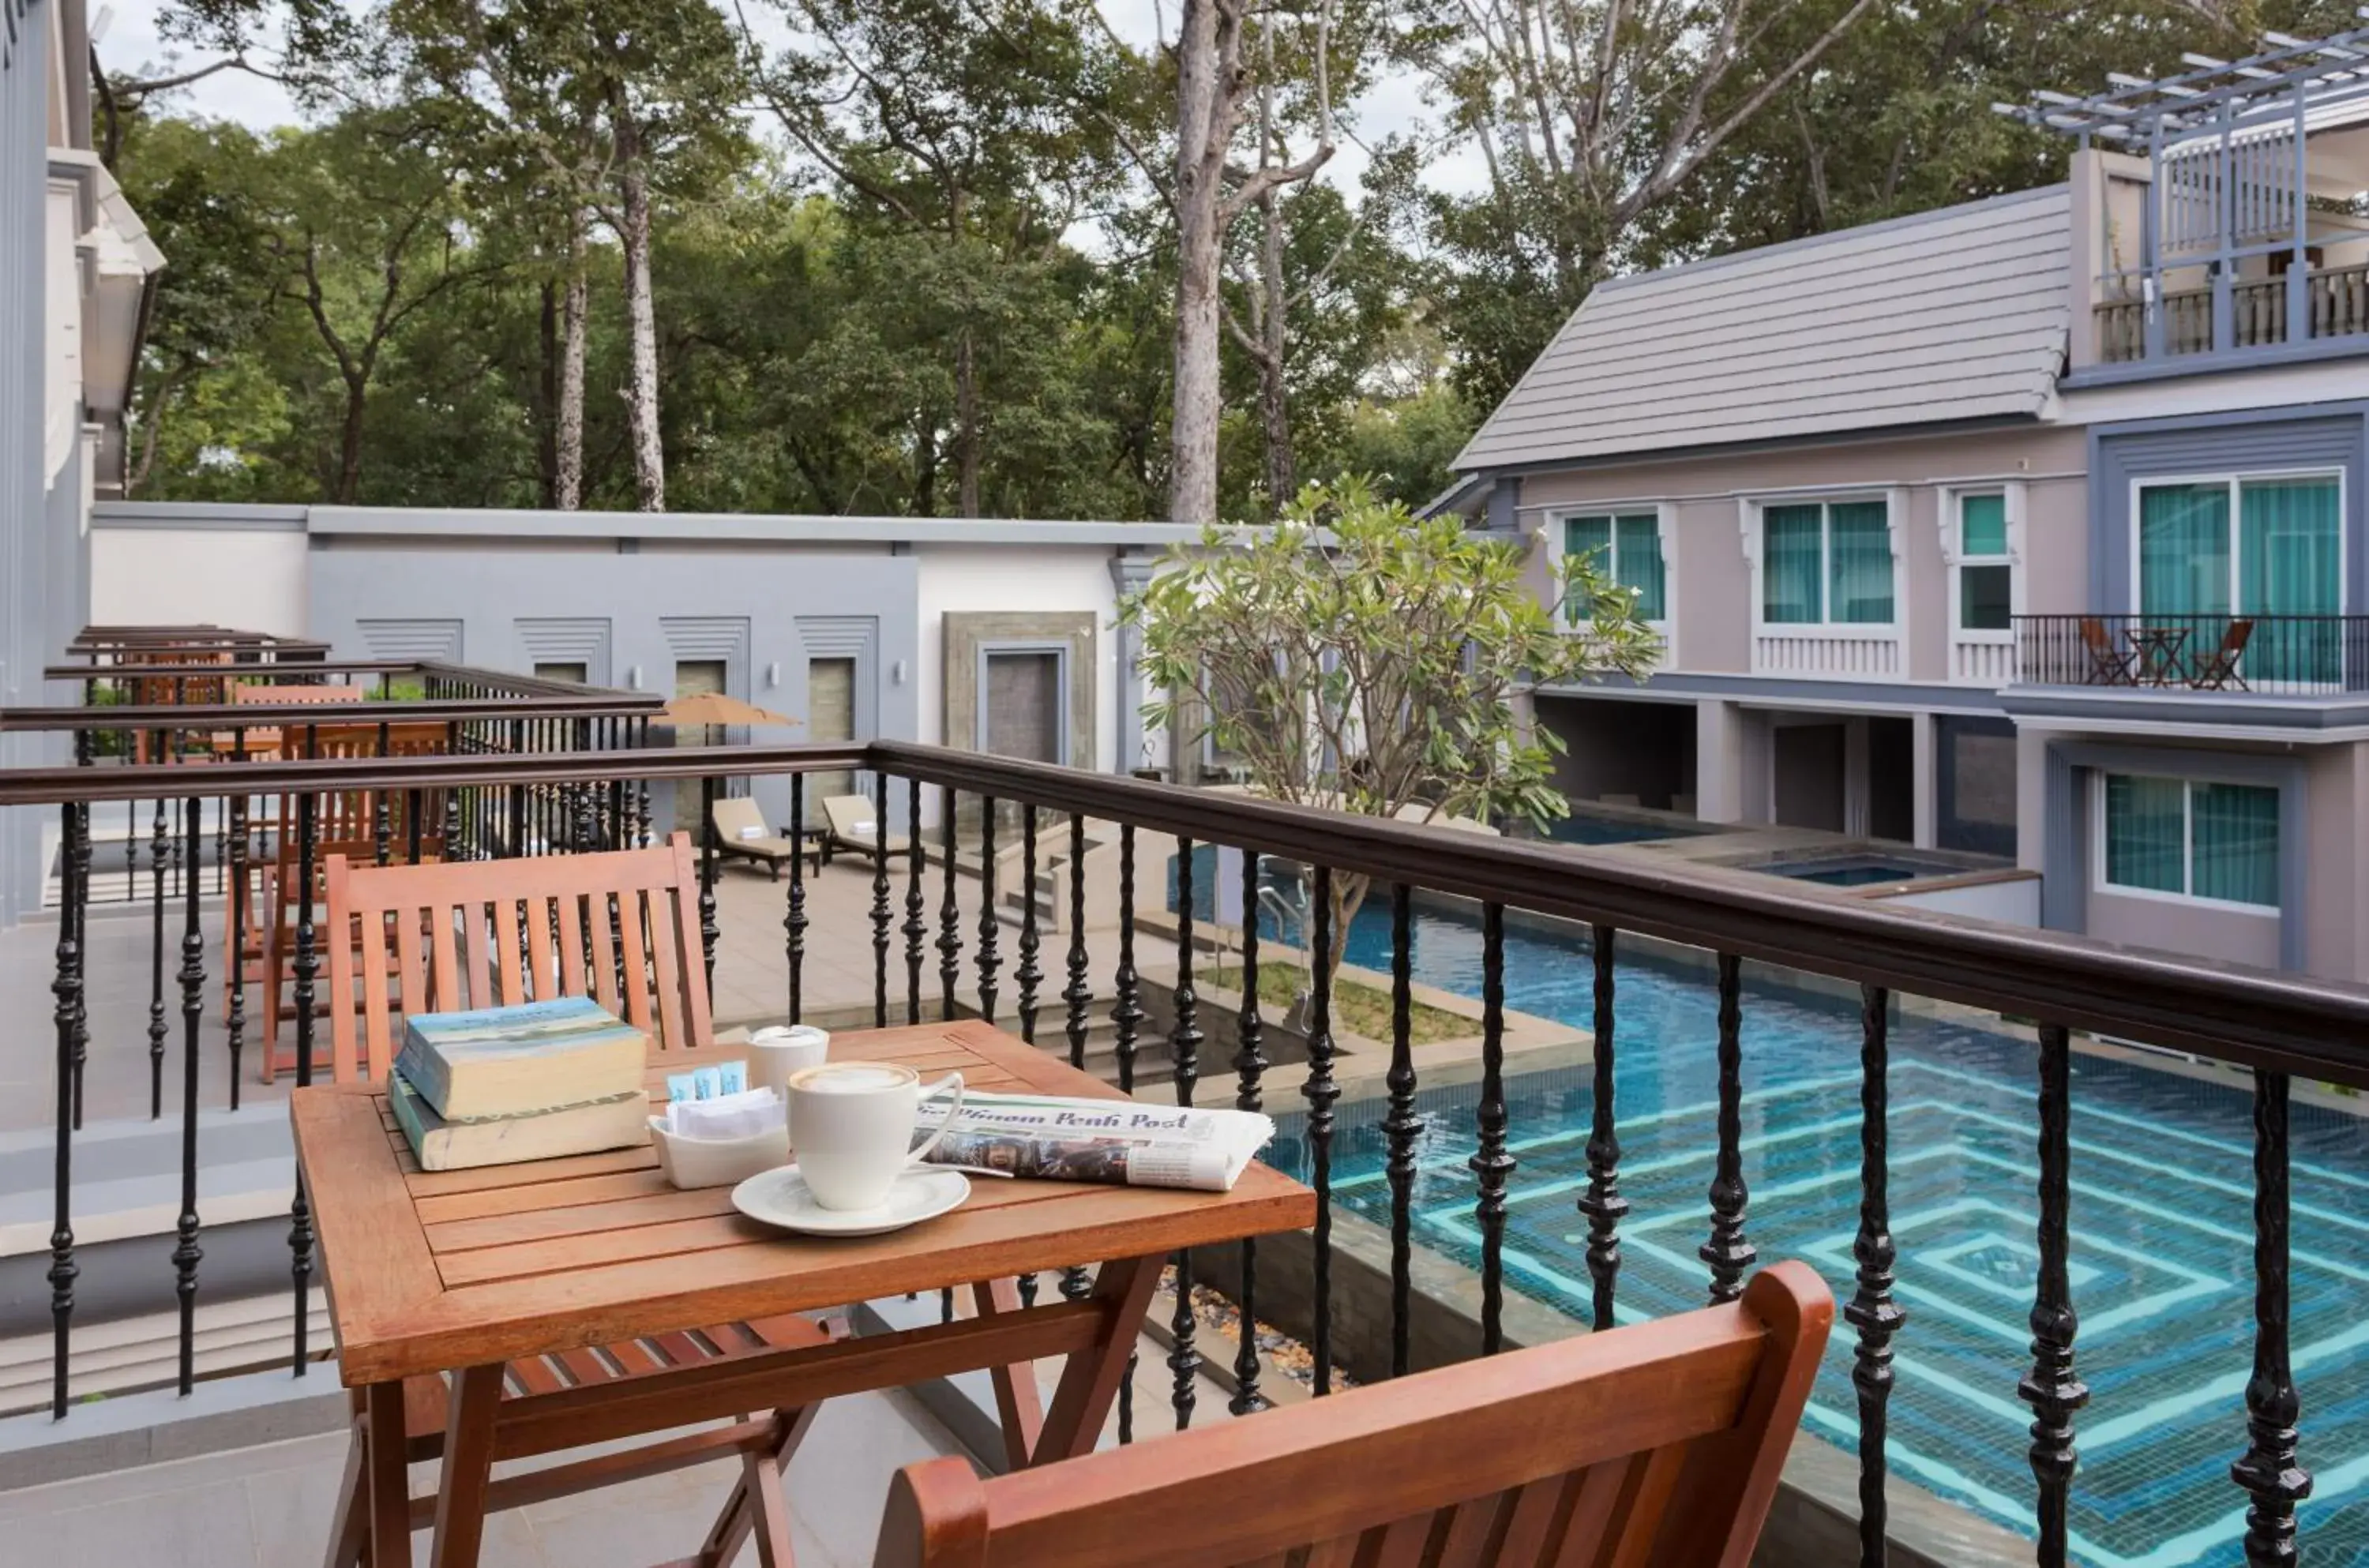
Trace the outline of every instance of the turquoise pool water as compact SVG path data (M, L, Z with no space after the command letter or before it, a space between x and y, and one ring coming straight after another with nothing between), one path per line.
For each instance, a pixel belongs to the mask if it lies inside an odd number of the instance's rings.
M2244 1448L2243 1386L2250 1369L2250 1101L2241 1090L2084 1056L2074 1064L2072 1279L2080 1319L2077 1365L2093 1397L2076 1421L2081 1454L2072 1518L2077 1560L2105 1568L2240 1563L2244 1500L2226 1471ZM1892 1031L1891 1198L1905 1326L1897 1340L1889 1455L1894 1474L2027 1534L2035 1490L2025 1457L2031 1415L2015 1392L2029 1360L2036 1173L2033 1049L2006 1034L1903 1016ZM2294 1359L2303 1401L2303 1459L2317 1484L2302 1511L2305 1563L2369 1562L2369 1123L2298 1103L2294 1106ZM1701 1305L1716 1091L1714 995L1706 975L1624 957L1616 1006L1621 1186L1633 1207L1623 1230L1619 1315L1629 1322ZM1743 1037L1749 1234L1763 1258L1803 1257L1847 1299L1859 1197L1858 1024L1855 1008L1775 987L1747 971ZM1573 1316L1585 1316L1585 1222L1573 1207L1584 1185L1590 1091L1584 1070L1509 1079L1514 1173L1505 1261L1508 1287ZM1413 1218L1418 1243L1477 1264L1480 1239L1471 1219L1474 1089L1427 1092ZM1509 932L1505 967L1510 1007L1585 1026L1592 1015L1591 963L1584 941ZM1334 1160L1336 1202L1379 1223L1390 1216L1379 1102L1341 1106ZM1415 921L1414 972L1425 982L1477 997L1482 941L1476 921L1425 912ZM1839 1322L1805 1426L1846 1448L1856 1443L1849 1329ZM1388 967L1387 911L1368 907L1352 926L1351 962ZM1305 1162L1295 1118L1276 1150L1287 1169Z

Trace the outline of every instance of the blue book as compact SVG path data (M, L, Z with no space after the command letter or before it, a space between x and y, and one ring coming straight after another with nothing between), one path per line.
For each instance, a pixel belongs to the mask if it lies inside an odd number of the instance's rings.
M504 1007L409 1016L396 1069L441 1116L449 1121L531 1115L643 1091L648 1036L589 998L570 997Z

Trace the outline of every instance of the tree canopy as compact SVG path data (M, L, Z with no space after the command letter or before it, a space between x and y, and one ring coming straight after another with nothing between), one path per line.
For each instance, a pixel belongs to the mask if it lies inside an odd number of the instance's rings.
M1273 516L1303 481L1366 475L1381 499L1417 505L1437 492L1462 441L1597 280L1616 274L2025 188L2061 177L2064 147L1988 113L1988 104L2243 47L2239 28L2312 31L2337 8L2291 0L1513 0L1482 8L1452 0L1184 0L1165 35L1146 37L1104 0L177 0L166 27L189 58L96 62L98 144L166 255L131 423L129 490L140 498L1135 519ZM216 69L267 71L289 85L303 120L266 132L198 118L186 83ZM1379 133L1377 99L1423 106Z

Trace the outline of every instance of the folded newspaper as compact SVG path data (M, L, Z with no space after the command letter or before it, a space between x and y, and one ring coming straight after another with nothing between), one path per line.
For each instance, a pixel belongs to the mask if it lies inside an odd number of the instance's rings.
M1275 1123L1265 1115L1235 1110L1170 1107L1123 1101L967 1092L944 1138L926 1155L926 1162L993 1168L1021 1177L1228 1192L1253 1156L1274 1138ZM940 1116L934 1105L923 1107L916 1140L935 1129Z

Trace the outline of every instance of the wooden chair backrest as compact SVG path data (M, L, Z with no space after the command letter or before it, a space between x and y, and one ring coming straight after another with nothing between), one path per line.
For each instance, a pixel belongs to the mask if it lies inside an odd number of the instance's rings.
M315 797L315 863L317 867L333 853L356 859L375 858L377 805L373 790L319 791ZM290 727L285 753L294 759L369 759L383 755L379 725L340 723L315 727ZM445 805L442 790L389 791L390 847L393 854L408 860L410 800L415 792L419 799L423 858L442 855ZM434 721L387 724L383 754L390 756L442 755L450 746L447 726ZM298 797L285 794L278 798L273 828L279 864L284 876L298 864L301 846Z
M1756 1276L1739 1302L1426 1372L1180 1435L983 1481L959 1458L908 1466L893 1482L875 1568L1253 1568L1436 1564L1443 1568L1743 1568L1750 1560L1832 1322L1832 1297L1806 1265L1781 1262Z
M689 834L679 832L661 847L595 853L380 867L333 855L326 863L326 920L333 1073L338 1082L383 1078L400 1044L405 1008L452 1011L587 994L648 1033L659 1050L705 1046L713 1036L696 904L696 862Z
M2240 617L2232 620L2225 631L2219 651L2224 659L2234 660L2243 653L2249 641L2255 624L2252 619Z
M233 704L359 704L364 700L365 689L357 685L331 684L258 684L234 687L231 699Z
M2085 648L2093 655L2112 655L2116 652L2102 620L2097 617L2082 617L2078 623L2079 634Z

